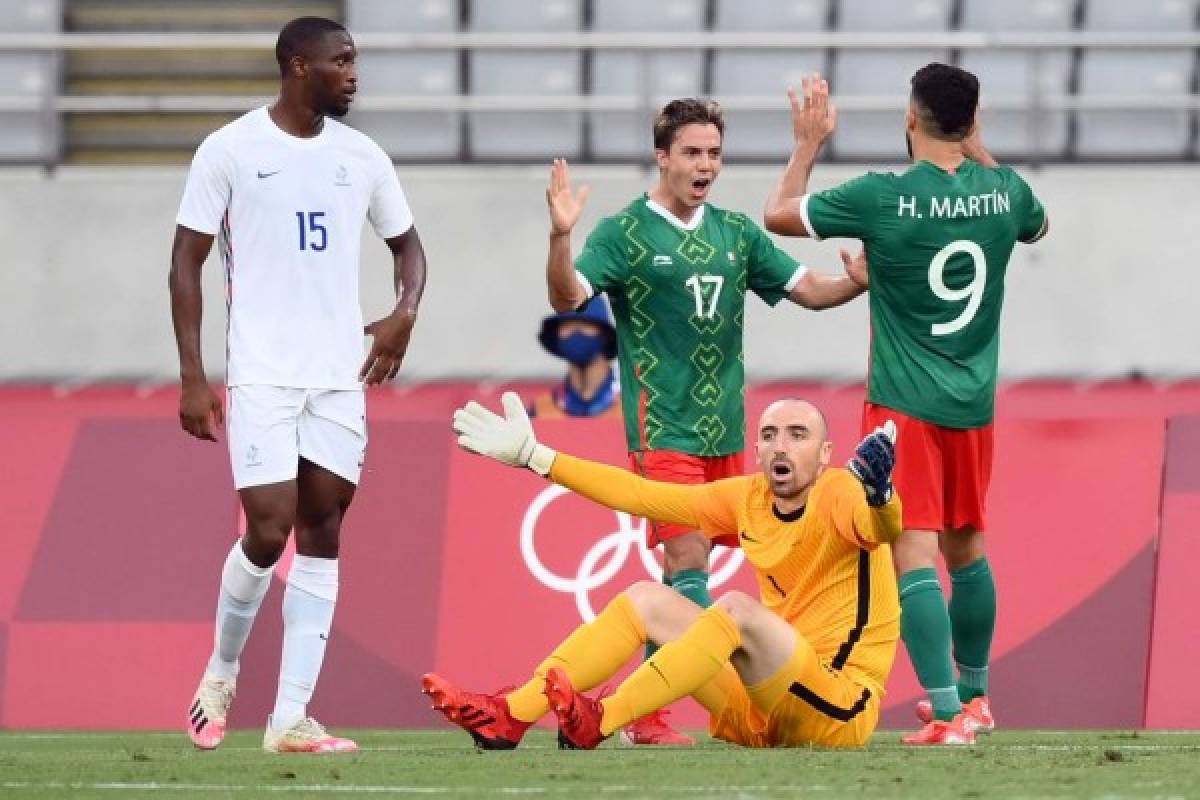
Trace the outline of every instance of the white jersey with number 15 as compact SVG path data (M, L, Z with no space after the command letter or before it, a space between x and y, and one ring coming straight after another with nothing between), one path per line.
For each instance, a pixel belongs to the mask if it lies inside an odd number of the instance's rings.
M368 136L326 117L320 135L303 139L281 131L264 107L249 112L208 136L195 153L177 219L178 224L198 232L216 236L225 268L228 306L227 385L257 384L324 389L355 389L363 355L363 322L359 299L359 260L362 223L369 218L376 233L385 240L408 231L414 220L390 159Z

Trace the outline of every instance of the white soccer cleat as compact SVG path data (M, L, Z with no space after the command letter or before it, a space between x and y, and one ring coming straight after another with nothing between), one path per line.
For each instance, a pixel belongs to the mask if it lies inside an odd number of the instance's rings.
M228 710L236 693L236 678L222 679L206 673L197 690L188 711L187 724L188 735L195 746L200 749L211 750L220 745L226 733L226 719Z
M310 716L299 720L284 731L277 731L273 728L271 718L269 718L263 741L263 751L277 753L339 753L356 752L358 748L357 744L349 739L333 736L327 733L321 724Z

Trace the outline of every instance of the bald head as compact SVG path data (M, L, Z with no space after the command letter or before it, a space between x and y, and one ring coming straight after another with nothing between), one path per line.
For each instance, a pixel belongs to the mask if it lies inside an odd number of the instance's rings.
M778 426L789 421L805 425L821 443L828 439L828 427L823 413L812 402L796 397L788 397L774 401L765 409L760 418L759 428L760 432L768 423L768 419L772 420L771 424Z
M775 401L765 409L760 418L756 449L759 466L766 478L777 501L786 501L795 505L804 505L809 490L823 470L828 466L833 451L828 439L828 428L823 414L813 403L799 398L790 397Z

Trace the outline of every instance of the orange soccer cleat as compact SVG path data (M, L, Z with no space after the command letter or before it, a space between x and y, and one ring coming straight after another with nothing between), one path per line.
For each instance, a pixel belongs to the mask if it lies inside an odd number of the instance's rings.
M926 724L921 730L902 738L904 744L916 746L964 745L975 745L975 732L970 726L965 713L960 713L951 721L933 720Z
M962 705L962 713L967 716L967 725L977 734L989 734L995 729L995 722L990 709L990 701L985 695L972 699L969 703ZM932 705L928 700L918 701L916 708L916 716L924 725L933 721Z
M670 712L665 709L659 709L635 721L621 731L620 741L627 745L646 745L691 746L695 745L695 739L672 728L665 718Z
M594 749L608 737L601 732L603 709L599 701L585 696L574 689L566 672L555 666L549 670L546 676L545 693L551 709L557 717L559 723L558 744L560 749Z
M434 710L440 711L449 721L467 731L481 750L510 750L516 748L531 723L518 720L511 715L506 699L500 694L491 695L469 692L459 689L434 673L428 673L421 678L422 691L432 699Z

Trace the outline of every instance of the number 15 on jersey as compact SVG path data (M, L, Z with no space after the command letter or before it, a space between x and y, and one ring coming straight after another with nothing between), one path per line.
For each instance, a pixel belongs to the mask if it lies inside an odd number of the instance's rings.
M325 251L328 243L326 226L321 221L326 212L310 212L296 211L295 215L297 219L299 234L299 250Z

